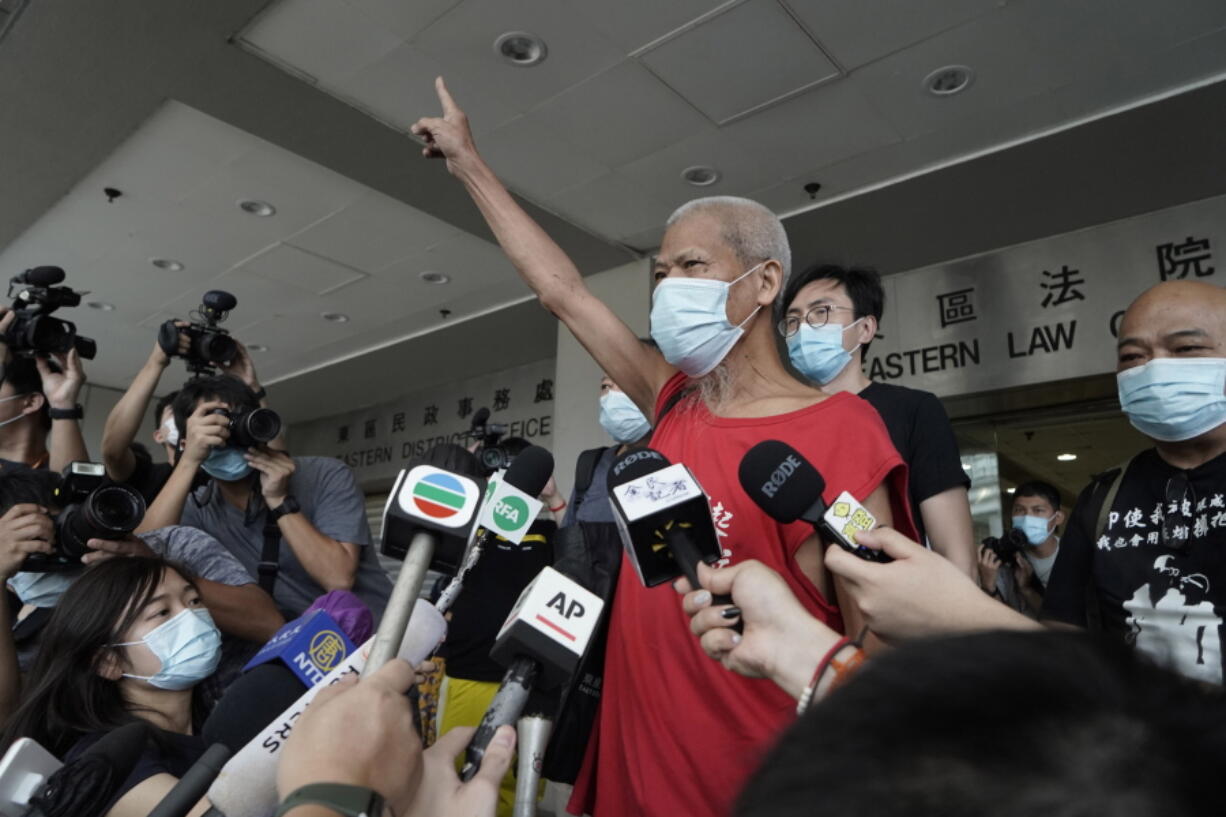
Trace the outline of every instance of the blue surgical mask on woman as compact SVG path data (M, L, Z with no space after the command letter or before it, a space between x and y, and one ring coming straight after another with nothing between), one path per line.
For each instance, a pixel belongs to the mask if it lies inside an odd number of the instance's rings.
M731 282L697 278L666 278L658 284L653 294L651 316L651 335L666 360L691 377L701 377L716 368L744 333L744 326L762 309L760 304L739 324L734 325L728 320L726 308L730 287L764 266L765 261L749 269Z
M252 467L246 459L246 453L243 449L232 446L226 446L213 448L201 467L209 476L222 481L232 482L243 479L253 471Z
M611 390L600 398L600 423L605 430L616 441L620 443L634 442L646 436L651 431L651 424L630 398L624 392Z
M63 594L80 575L80 571L56 572L32 572L20 571L8 579L8 585L23 603L41 608L54 608Z
M1012 523L1014 528L1022 530L1031 546L1038 547L1048 540L1051 534L1049 527L1050 519L1033 515L1012 516Z
M156 687L168 690L182 690L190 688L214 673L219 663L221 654L221 635L206 609L189 607L148 633L140 641L119 643L111 646L119 647L145 644L161 662L161 669L151 677L124 673L123 677L143 680Z
M815 328L802 321L798 331L786 339L789 357L794 367L809 380L825 385L834 380L852 360L852 355L859 345L850 350L843 349L843 336L846 330L860 322L862 318L845 325L828 323Z
M1226 358L1156 358L1140 366L1117 373L1117 384L1121 408L1133 426L1144 434L1159 441L1176 442L1189 440L1207 432L1226 422Z

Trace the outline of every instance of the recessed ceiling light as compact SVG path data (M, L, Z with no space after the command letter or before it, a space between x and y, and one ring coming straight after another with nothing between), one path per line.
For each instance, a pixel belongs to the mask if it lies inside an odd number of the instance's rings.
M1011 487L1006 490L1006 493L1010 494L1014 494L1016 490L1016 487Z
M106 312L114 311L117 308L112 304L105 302L93 301L87 303L87 306L94 309Z
M425 271L420 273L419 277L426 283L438 285L446 284L450 281L450 277L444 273L432 271Z
M706 187L714 184L722 178L722 175L718 169L712 166L702 165L697 165L685 169L681 174L683 179L688 183L697 187Z
M320 315L326 320L337 323L344 323L350 320L349 316L342 313L330 312L325 312Z
M924 88L932 95L940 97L947 97L960 93L972 84L974 77L974 73L969 67L961 65L950 65L938 69L929 74L923 81Z
M1070 453L1062 453L1057 456L1057 460L1061 462L1069 462L1074 461L1078 458L1076 454Z
M185 269L185 265L177 260L165 258L150 258L151 265L159 269L169 271L181 271Z
M260 217L269 217L275 214L276 210L274 206L267 202L259 200L239 200L238 207L246 213Z
M519 31L505 32L497 38L494 44L494 51L511 64L522 67L529 67L537 65L544 61L549 53L546 43L538 36L527 32Z
M245 347L249 350L247 351L253 352L260 353L269 351L269 347L261 344L249 344Z

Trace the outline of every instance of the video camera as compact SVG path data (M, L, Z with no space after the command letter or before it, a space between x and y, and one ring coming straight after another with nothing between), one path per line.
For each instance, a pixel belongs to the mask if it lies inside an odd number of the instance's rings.
M215 366L230 364L238 355L237 343L226 330L219 326L237 304L236 296L222 290L210 290L203 295L201 308L190 313L191 323L186 326L179 326L174 319L164 322L159 330L158 342L163 352L172 357L179 355L179 333L189 335L189 350L183 355L189 372L196 376L208 376L215 373Z
M106 478L104 466L100 463L74 462L67 466L53 495L53 504L61 508L55 520L55 542L51 554L35 553L26 557L21 570L32 572L45 572L69 570L79 566L81 557L89 551L87 544L90 539L119 540L131 534L141 522L145 514L146 504L141 494L128 485L109 482Z
M488 422L490 411L486 406L474 413L471 423L470 436L479 440L480 443L476 453L483 468L492 473L508 467L512 457L506 449L499 445L499 440L508 433L508 425Z
M278 436L282 427L282 420L273 409L262 408L229 410L222 408L214 409L212 413L229 417L228 429L230 433L229 439L231 444L245 448L268 443Z
M12 309L16 317L4 335L4 341L14 354L28 357L35 355L66 354L74 348L83 359L94 359L98 347L94 340L77 335L75 323L50 316L59 308L79 306L82 294L66 286L58 286L65 278L65 273L60 267L42 266L26 270L10 280L8 295L13 301Z
M981 544L995 554L1003 566L1011 567L1016 564L1016 555L1024 552L1023 548L1028 544L1027 537L1021 529L1011 528L1000 537L986 537Z

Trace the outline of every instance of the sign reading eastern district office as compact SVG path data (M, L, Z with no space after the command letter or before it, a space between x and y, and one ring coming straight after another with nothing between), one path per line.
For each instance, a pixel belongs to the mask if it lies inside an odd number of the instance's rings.
M1226 244L1226 195L883 278L887 309L864 365L870 379L916 387L947 396L1112 372L1115 368L1117 334L1123 310L1145 289L1166 280L1195 280L1226 286L1226 273L1219 252Z
M467 446L473 415L482 408L489 408L489 423L508 426L506 436L519 436L548 449L552 434L555 362L550 359L407 395L380 405L293 426L290 439L294 451L312 455L337 457L350 466L360 484L386 478L393 479L411 458L423 456L432 446L445 441ZM411 366L406 366L406 375L411 375Z

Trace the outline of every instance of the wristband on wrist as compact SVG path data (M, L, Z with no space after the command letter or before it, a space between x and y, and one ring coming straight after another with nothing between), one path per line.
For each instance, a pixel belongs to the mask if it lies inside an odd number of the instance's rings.
M70 409L49 408L49 419L56 420L61 420L66 419L75 420L79 420L83 419L83 406L79 403Z
M348 817L384 817L385 803L381 795L371 789L359 786L336 783L316 783L303 786L288 795L282 802L276 813L276 817L281 817L299 806L310 804L321 805Z
M848 637L843 637L830 648L818 664L811 681L798 699L797 715L803 715L811 704L828 670L834 668L834 678L831 688L841 683L863 662L864 654L860 644ZM835 661L835 657L848 645L854 648L854 653L842 662Z
M549 507L548 510L553 513L558 512L566 508L568 503L564 500L561 504L555 507Z

